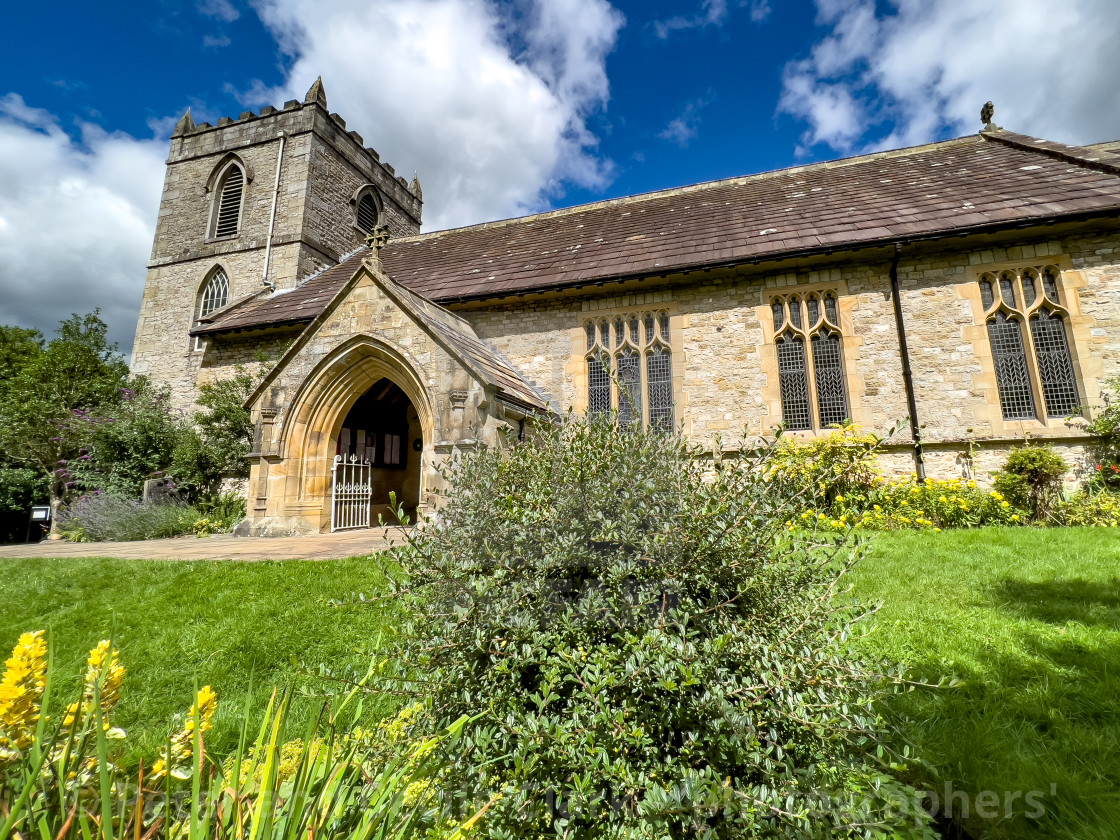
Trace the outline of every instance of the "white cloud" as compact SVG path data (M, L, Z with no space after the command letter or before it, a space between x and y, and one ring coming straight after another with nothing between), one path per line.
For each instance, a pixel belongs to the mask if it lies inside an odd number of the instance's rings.
M221 34L216 36L206 35L203 38L203 46L206 48L211 48L218 49L230 45L231 41L230 37L227 35Z
M1114 57L1120 26L1114 0L1010 0L893 0L894 9L879 15L874 0L817 0L818 22L831 29L813 48L810 57L787 64L779 109L809 123L801 141L807 146L823 144L844 152L857 148L891 148L979 130L979 108L990 99L996 104L996 122L1018 132L1071 143L1091 143L1120 137L1120 64Z
M711 26L723 26L729 14L728 0L702 0L699 10L695 14L687 16L678 15L667 19L652 22L653 29L657 37L663 40L678 31ZM770 0L736 0L734 7L739 8L749 7L749 14L751 21L757 23L766 19L771 11Z
M240 13L236 7L228 0L198 0L197 7L200 13L207 16L211 16L227 22L233 21L239 18Z
M671 120L657 136L683 148L698 135L701 111L714 101L714 94L710 92L707 97L700 98L688 103L683 110L680 115Z
M10 93L0 98L0 220L0 323L38 327L48 334L67 316L100 307L113 339L119 341L126 352L130 349L145 278L145 262L150 253L167 149L164 139L139 140L123 134L110 134L93 125L82 125L80 142L71 138L47 111L27 106L20 96Z
M483 0L342 0L326 5L316 0L257 0L257 12L291 60L284 84L273 90L257 84L243 97L254 104L274 104L303 95L315 78L322 74L330 105L404 176L418 170L424 187L426 230L539 210L568 183L595 189L607 183L611 166L596 154L596 139L587 128L587 117L605 106L610 92L604 64L624 19L606 0L517 0L512 7Z

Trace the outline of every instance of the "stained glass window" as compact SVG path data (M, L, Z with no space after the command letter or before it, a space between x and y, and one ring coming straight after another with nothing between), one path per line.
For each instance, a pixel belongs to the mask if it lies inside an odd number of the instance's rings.
M808 294L803 300L797 296L772 299L771 306L778 335L776 339L783 423L791 430L808 430L842 423L848 416L847 399L843 366L842 337L835 327L839 323L838 302L834 292Z
M618 420L621 426L626 427L633 424L642 425L641 384L641 360L638 352L628 348L617 358L617 369L619 393Z

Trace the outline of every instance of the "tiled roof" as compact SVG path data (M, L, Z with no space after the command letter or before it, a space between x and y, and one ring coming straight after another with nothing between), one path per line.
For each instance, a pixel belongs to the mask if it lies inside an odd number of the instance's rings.
M998 226L1120 210L1120 157L1107 149L1064 146L1000 130L923 146L607 201L516 219L436 232L389 242L381 258L391 278L431 300L443 303L789 256L906 239L927 238ZM195 332L220 332L311 320L357 269L365 250L310 279L294 290L261 298Z

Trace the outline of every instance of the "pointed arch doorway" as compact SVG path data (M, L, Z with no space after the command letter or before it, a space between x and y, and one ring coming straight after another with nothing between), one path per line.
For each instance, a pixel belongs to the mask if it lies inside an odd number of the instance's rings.
M395 524L397 520L390 503L394 495L410 521L415 521L421 493L423 449L423 430L418 411L403 389L389 378L382 377L356 399L344 416L335 438L335 454L331 480L331 531L368 527L377 524L380 517L387 523Z

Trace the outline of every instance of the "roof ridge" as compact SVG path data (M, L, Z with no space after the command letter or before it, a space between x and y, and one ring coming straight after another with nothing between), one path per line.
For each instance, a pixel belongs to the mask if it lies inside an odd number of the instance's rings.
M443 235L473 230L480 230L575 214L602 207L630 205L670 195L699 192L719 186L752 182L796 173L849 166L877 159L888 159L955 145L962 145L977 138L975 134L896 149L884 150L795 166L765 170L761 172L702 182L595 201L552 210L427 232L391 239L389 244L397 244L427 241Z
M1041 139L999 128L981 130L980 134L985 140L998 142L1016 149L1040 154L1055 159L1061 160L1094 170L1120 176L1120 162L1103 159L1090 148ZM1104 151L1108 158L1115 158L1114 153Z

